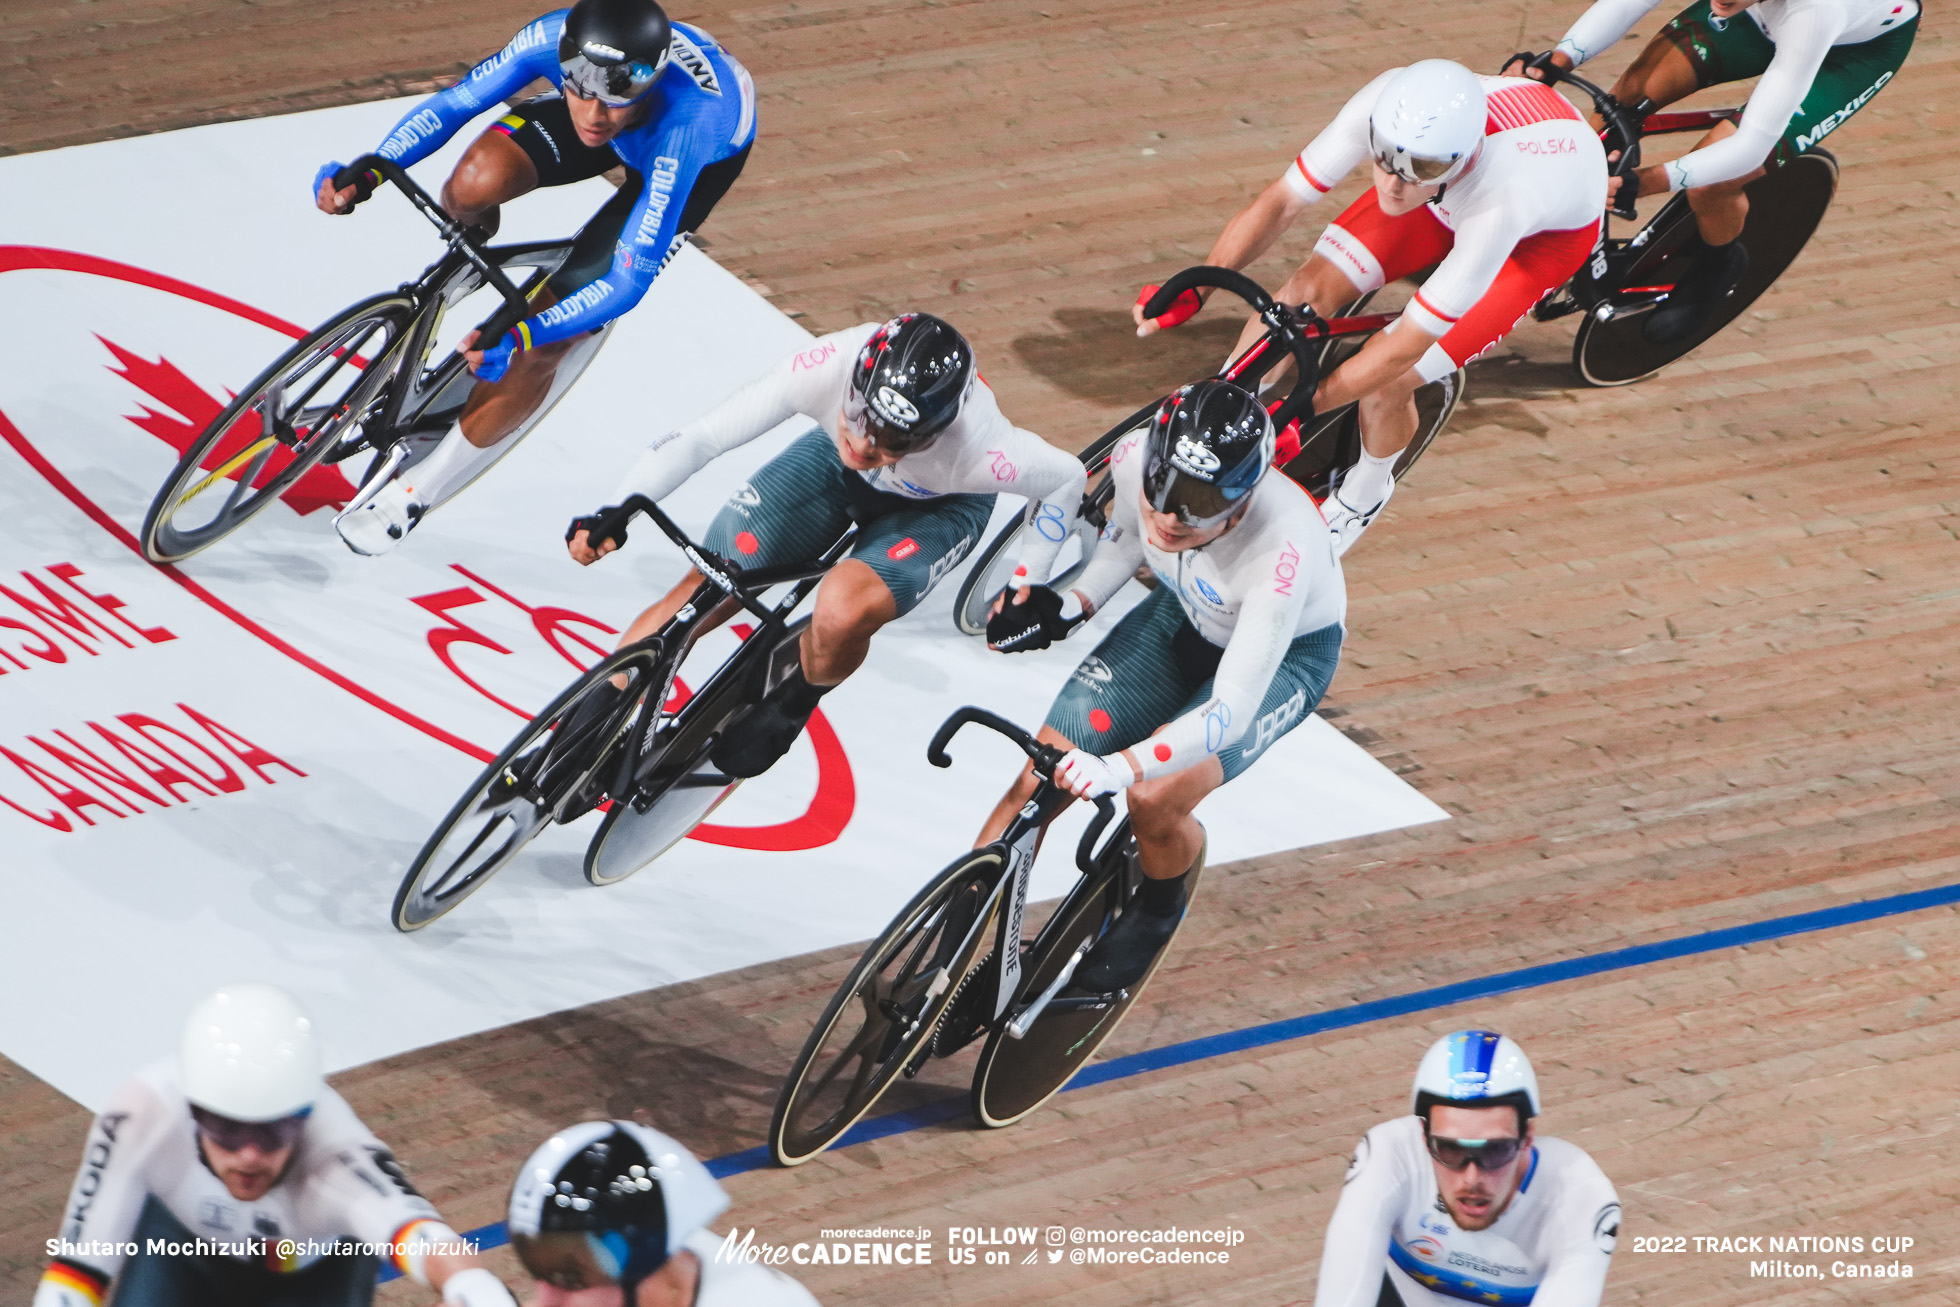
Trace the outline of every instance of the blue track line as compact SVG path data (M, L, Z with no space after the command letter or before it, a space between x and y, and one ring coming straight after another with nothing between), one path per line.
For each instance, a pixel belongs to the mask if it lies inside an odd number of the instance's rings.
M1181 1042L1112 1059L1086 1067L1065 1087L1067 1092L1322 1033L1556 983L1960 903L1960 883L1884 897L1494 974L1326 1012L1304 1015ZM859 1122L834 1146L847 1147L918 1130L960 1117L968 1111L965 1099L952 1099ZM720 1179L771 1166L770 1151L765 1144L706 1161L709 1170ZM486 1250L508 1243L506 1228L501 1221L464 1236ZM382 1280L397 1278L391 1267Z

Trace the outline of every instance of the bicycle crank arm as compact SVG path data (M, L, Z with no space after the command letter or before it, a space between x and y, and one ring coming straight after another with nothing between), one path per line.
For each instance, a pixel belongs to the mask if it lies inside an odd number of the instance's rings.
M1044 992L1031 1004L1009 1022L1006 1028L1009 1036L1017 1040L1024 1038L1042 1012L1055 1002L1056 996L1068 983L1093 943L1093 939L1084 939Z

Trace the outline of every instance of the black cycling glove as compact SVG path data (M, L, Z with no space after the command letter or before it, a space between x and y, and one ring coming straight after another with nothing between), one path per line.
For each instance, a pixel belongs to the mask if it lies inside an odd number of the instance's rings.
M627 544L626 517L619 506L608 506L593 514L574 518L567 529L565 539L569 544L581 530L586 532L589 547L596 551L610 538L619 548Z
M1013 603L1011 595L996 614L990 617L987 628L987 639L990 649L1001 652L1021 652L1047 648L1055 641L1065 639L1075 627L1087 620L1086 612L1069 619L1062 616L1063 597L1047 585L1030 586L1025 602Z

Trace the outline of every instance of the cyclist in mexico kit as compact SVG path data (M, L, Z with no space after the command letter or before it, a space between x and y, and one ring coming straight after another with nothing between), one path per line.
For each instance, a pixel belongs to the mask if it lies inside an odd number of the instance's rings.
M1569 1142L1534 1135L1540 1097L1534 1071L1515 1042L1494 1032L1466 1029L1436 1040L1418 1066L1410 1114L1372 1127L1357 1146L1324 1244L1314 1307L1449 1307L1452 1302L1518 1307L1598 1307L1618 1234L1621 1210L1611 1183L1587 1154Z
M1414 391L1492 349L1546 292L1560 286L1586 261L1597 243L1606 190L1606 160L1596 136L1569 102L1545 85L1520 78L1482 77L1446 60L1427 60L1379 75L1355 94L1277 181L1227 224L1205 262L1239 270L1259 258L1307 207L1318 201L1364 160L1373 163L1374 185L1324 230L1310 257L1274 295L1283 304L1307 303L1325 317L1357 296L1429 267L1436 268L1398 320L1320 381L1313 406L1319 413L1358 399L1363 455L1321 506L1338 551L1344 553L1379 513L1394 489L1393 465L1418 428ZM1141 336L1188 320L1204 303L1197 291L1187 291L1164 316L1145 322L1141 305L1157 288L1151 285L1132 308ZM1244 349L1265 328L1254 318L1238 344Z
M631 309L742 172L756 133L755 92L748 72L704 31L670 21L653 0L580 0L574 7L541 16L459 82L419 104L374 151L406 167L432 154L467 123L540 78L561 92L506 111L466 152L442 190L442 205L459 223L496 230L499 205L541 186L567 185L625 166L626 182L582 229L566 261L534 299L539 310L493 343L466 337L462 345L479 380L456 424L427 458L382 490L370 503L335 520L337 529L354 552L375 555L395 546L430 507L461 489L495 457L496 447L546 399L559 361L578 339ZM372 176L336 193L330 178L341 166L330 162L315 179L316 203L327 213L347 213L373 188Z
M1657 344L1684 339L1698 330L1747 270L1747 253L1738 241L1749 208L1744 185L1814 147L1871 100L1901 67L1915 41L1919 0L1698 0L1668 22L1612 87L1616 99L1631 106L1643 97L1662 107L1709 86L1760 76L1738 123L1720 123L1682 158L1638 170L1639 194L1652 196L1686 188L1703 243L1682 289L1649 316L1642 333ZM1560 69L1574 68L1617 44L1660 0L1597 0L1559 42L1549 58Z
M369 1251L336 1248L344 1239L388 1247L391 1264L456 1307L515 1307L509 1292L414 1189L390 1153L321 1077L321 1057L310 1023L290 997L267 985L237 983L200 1001L186 1022L177 1059L147 1067L122 1086L94 1122L81 1169L64 1211L56 1258L39 1283L33 1307L94 1307L112 1292L117 1307L344 1307L371 1302L381 1259Z
M705 1166L671 1137L631 1121L594 1121L564 1129L536 1149L519 1170L510 1199L507 1225L515 1253L539 1284L533 1307L816 1307L816 1299L796 1281L773 1269L722 1252L726 1241L706 1227L730 1205L727 1195Z
M1134 433L1111 450L1114 495L1102 541L1067 596L1044 585L1026 585L989 620L989 645L1006 653L1044 647L1072 632L1147 564L1158 584L1074 671L1050 709L1038 738L1068 752L1054 780L1079 798L1124 790L1144 876L1133 905L1086 955L1073 983L1092 992L1111 993L1140 981L1183 917L1190 872L1202 867L1207 837L1191 812L1204 797L1242 772L1315 708L1333 677L1343 637L1346 593L1332 541L1308 493L1283 475L1266 475L1276 441L1270 418L1256 397L1232 383L1216 379L1185 387L1164 401L1146 431ZM1030 766L996 807L980 842L996 838L1038 784ZM1020 581L1047 573L1030 565Z
M713 763L731 777L759 776L788 750L824 695L860 665L876 630L912 609L973 550L991 515L997 491L1024 495L1039 530L1027 532L1023 564L1044 577L1074 525L1087 476L1079 460L1007 420L975 368L970 346L957 330L930 314L906 314L881 325L868 323L824 336L775 365L712 410L655 441L627 474L614 502L639 494L662 500L713 458L801 413L815 424L738 489L710 526L705 544L745 568L816 558L854 521L860 530L850 556L830 571L817 590L812 623L802 636L801 665L733 725L711 754ZM656 631L684 604L703 578L691 570L671 592L641 615L621 637L621 647ZM580 518L567 536L572 558L586 565L616 548L618 540L589 541L592 518Z

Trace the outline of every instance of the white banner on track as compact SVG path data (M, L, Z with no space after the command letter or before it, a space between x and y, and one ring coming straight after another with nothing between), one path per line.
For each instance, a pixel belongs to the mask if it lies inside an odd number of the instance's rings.
M579 856L597 818L549 834L448 919L409 937L387 920L397 880L429 831L492 752L682 570L674 550L647 526L620 556L581 570L562 551L564 522L600 505L643 445L810 336L698 251L683 252L553 415L487 477L382 560L352 556L328 525L348 481L325 468L233 538L172 571L149 567L133 546L147 503L188 438L295 335L354 299L412 279L441 250L430 227L387 188L349 219L313 211L307 186L318 164L369 149L402 112L397 102L243 122L0 160L0 720L0 1052L91 1106L135 1066L167 1050L193 998L227 979L262 977L289 987L316 1013L336 1069L580 1004L868 937L975 831L1017 764L1013 748L981 731L961 736L951 774L923 765L925 740L953 707L977 703L1033 727L1097 631L1041 655L1000 658L951 629L952 581L877 641L866 668L824 702L823 721L775 771L738 791L705 832L630 881L601 891L583 883ZM1445 818L1446 814L1315 718L1204 808L1218 862ZM502 240L546 239L571 231L606 198L597 180L507 205ZM696 531L746 475L802 428L787 427L712 466L668 505ZM1037 897L1063 892L1078 813L1037 870ZM455 145L415 171L432 191L459 150Z

